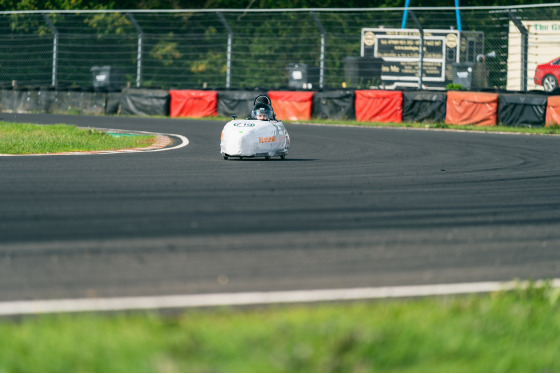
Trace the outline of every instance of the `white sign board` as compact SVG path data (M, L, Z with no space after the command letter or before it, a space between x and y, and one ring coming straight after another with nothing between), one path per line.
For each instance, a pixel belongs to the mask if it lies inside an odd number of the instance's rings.
M522 23L528 31L527 82L527 90L543 90L543 86L536 86L533 81L535 70L537 65L549 62L554 59L560 57L560 21L522 21ZM507 85L507 90L517 91L521 90L521 76L522 68L521 63L522 47L522 35L513 22L510 21L508 44Z

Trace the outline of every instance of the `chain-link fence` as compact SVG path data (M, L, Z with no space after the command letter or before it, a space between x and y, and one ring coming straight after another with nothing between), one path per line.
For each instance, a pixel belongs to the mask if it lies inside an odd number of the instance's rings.
M5 85L116 88L122 87L201 88L272 88L313 89L382 87L391 89L401 87L446 88L451 84L471 88L492 88L522 91L557 87L558 72L554 72L554 64L539 69L546 70L537 85L534 79L536 67L560 56L560 4L543 6L526 6L515 8L421 8L250 10L118 11L4 12L0 14L0 82Z

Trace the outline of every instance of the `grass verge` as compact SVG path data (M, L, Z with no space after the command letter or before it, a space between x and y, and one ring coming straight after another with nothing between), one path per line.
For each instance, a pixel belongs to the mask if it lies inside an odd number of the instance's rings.
M560 134L560 126L542 127L525 127L503 126L483 126L467 125L463 126L457 125L450 125L443 123L386 123L368 122L346 121L318 120L311 120L309 121L282 121L288 123L313 124L318 123L332 125L345 125L371 127L394 127L407 128L430 129L444 129L462 131L496 132L530 134L547 135Z
M542 135L551 135L560 134L560 126L541 127L537 126L533 127L529 126L525 127L521 126L500 126L450 125L443 123L412 123L408 122L396 123L372 122L363 122L347 120L331 120L323 119L301 120L285 120L279 119L286 124L320 124L340 126L386 127L401 128L436 129L443 129L461 131L496 132L529 134ZM232 120L232 117L212 116L214 117L192 118L188 119L222 121L225 123ZM179 119L186 119L188 118L176 118Z
M175 315L151 313L54 315L26 317L18 320L0 320L0 372L325 372L560 372L560 290L545 285L492 294L418 299L245 309L194 310Z
M65 152L92 151L114 150L149 146L156 141L156 137L151 135L147 136L128 136L118 137L93 129L81 129L74 126L61 124L45 126L46 125L23 124L7 122L0 122L0 154L41 154Z

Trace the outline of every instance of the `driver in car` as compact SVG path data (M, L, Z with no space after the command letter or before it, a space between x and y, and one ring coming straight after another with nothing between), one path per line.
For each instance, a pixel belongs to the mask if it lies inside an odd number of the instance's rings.
M273 111L271 106L267 104L261 103L256 105L255 105L251 114L251 117L258 120L267 121L273 118Z

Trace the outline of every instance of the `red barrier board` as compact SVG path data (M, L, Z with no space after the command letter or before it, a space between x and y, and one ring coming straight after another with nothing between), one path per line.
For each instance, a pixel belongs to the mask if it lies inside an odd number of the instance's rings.
M560 96L549 96L547 102L545 126L545 127L549 127L555 125L560 125Z
M217 115L217 91L193 90L170 90L170 117L193 117L197 118Z
M402 91L371 90L357 90L355 93L355 104L356 118L358 121L369 122L389 122L398 123L402 122Z
M314 92L280 91L269 91L268 94L277 119L282 120L311 120L312 104Z
M499 95L495 93L467 92L457 91L447 91L446 115L445 124L455 125L496 126L497 122L498 100Z

